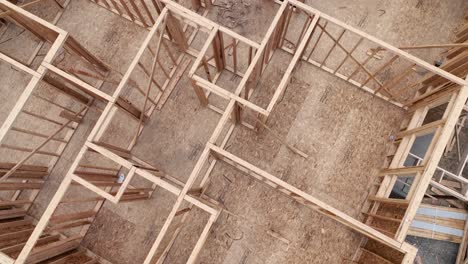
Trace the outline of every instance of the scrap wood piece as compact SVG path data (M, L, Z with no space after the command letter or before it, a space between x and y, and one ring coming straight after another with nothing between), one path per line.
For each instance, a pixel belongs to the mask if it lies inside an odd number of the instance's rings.
M267 229L267 234L277 239L288 246L291 242L287 239L282 236L282 235L275 231L271 229L269 229L268 231Z

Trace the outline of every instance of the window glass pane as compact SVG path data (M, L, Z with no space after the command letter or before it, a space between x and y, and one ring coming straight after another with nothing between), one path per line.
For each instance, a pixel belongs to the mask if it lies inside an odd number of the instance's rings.
M431 133L426 135L416 137L416 138L411 148L410 153L405 161L404 166L406 167L413 166L417 166L420 162L420 161L425 155L433 138L434 134L435 133Z

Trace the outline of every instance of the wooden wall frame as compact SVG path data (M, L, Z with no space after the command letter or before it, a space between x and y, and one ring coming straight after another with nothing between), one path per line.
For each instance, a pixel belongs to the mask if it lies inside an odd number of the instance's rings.
M81 227L81 231L73 241L80 241L86 232L92 220L106 198L114 203L134 201L149 198L144 196L135 197L143 193L130 185L131 177L138 175L152 182L152 190L158 186L176 195L180 193L179 182L175 185L162 179L171 177L164 174L148 164L142 166L141 162L137 165L125 159L135 144L137 139L143 128L143 113L151 113L163 105L162 100L166 100L169 95L163 93L166 87L172 90L181 75L188 65L180 55L177 59L169 53L168 55L175 64L171 74L167 73L167 78L163 86L158 87L161 91L156 98L151 99L147 90L143 109L135 120L139 123L139 128L135 139L130 142L126 149L99 142L101 138L105 133L107 127L117 112L124 110L130 112L128 108L122 107L120 94L132 80L131 75L136 67L141 67L140 60L149 49L154 61L151 73L146 77L150 80L155 71L155 66L159 59L158 55L160 50L167 49L166 39L164 33L166 29L165 25L168 11L164 10L155 22L140 50L112 96L103 93L70 74L56 67L48 62L43 62L42 67L78 87L81 91L107 103L107 105L76 160L44 215L50 214L46 223L43 216L31 236L14 263L22 263L29 260L35 253L34 246L43 233L53 228L68 229ZM86 177L103 177L108 175L78 172L76 168L86 166L79 163L82 156L89 149L117 162L120 167L128 168L130 171L125 181L118 185L114 182L102 181L93 182L86 179ZM194 248L192 259L198 254L211 226L219 215L219 210L215 210L205 202L201 202L198 197L188 196L184 200L202 209L210 214L209 220L198 242ZM56 208L59 204L76 203L85 203L95 201L94 209L86 211L64 215L54 215L53 204ZM77 184L84 187L96 193L105 199L94 197L84 199L62 200L63 196L68 189ZM154 36L159 36L156 49L152 52L149 44ZM157 85L154 81L149 81L148 90L152 86ZM119 186L118 190L111 195L114 186ZM185 219L187 215L183 212L178 213ZM147 103L151 104L149 109L145 108ZM101 169L104 167L93 167L93 169ZM58 227L53 227L58 223L62 224ZM74 95L70 91L68 95Z
M0 128L0 140L2 148L25 153L17 163L1 162L1 170L0 189L6 195L0 203L2 207L1 219L9 221L1 223L0 229L25 226L34 226L36 221L28 213L40 190L63 153L65 148L78 127L81 120L92 105L92 99L71 94L65 84L61 81L51 77L52 64L59 51L63 49L67 50L89 65L93 65L90 70L95 72L95 67L104 73L109 69L96 57L90 53L65 31L54 25L62 15L63 10L58 13L52 24L29 13L9 2L2 0L0 4L0 8L7 19L36 36L41 40L27 62L23 63L5 54L0 54L0 59L32 77ZM35 249L31 256L30 261L35 262L42 261L55 256L79 246L76 238L66 236L58 230L48 230L46 235L39 239L40 248ZM31 228L15 232L9 231L2 234L2 247L10 253L18 251L27 237L31 232ZM6 143L6 136L11 133L17 133L34 138L37 145L31 149ZM42 84L51 89L51 93L66 94L69 105L63 105L37 93ZM27 122L17 123L19 115L24 115L35 120L52 132L42 132L32 127ZM34 100L39 104L45 105L49 108L53 108L57 114L46 115L33 109L28 110L27 106ZM51 46L37 68L31 67L32 61L36 59L37 54L45 42L49 42ZM49 157L47 165L39 164L30 161L32 156L42 156ZM2 263L13 263L16 261L2 252ZM54 151L43 151L44 146L52 142L57 145ZM95 91L99 88L102 82L97 82L96 86ZM8 244L10 240L16 240L15 244ZM11 197L7 198L11 192Z
M98 194L94 208L84 218L93 219L105 199L115 203L124 202L123 198L126 192L137 189L130 184L133 177L140 176L153 183L148 195L131 201L148 198L152 190L158 186L174 194L177 198L144 263L163 262L180 229L170 230L175 218L182 216L180 221L183 225L190 207L196 206L209 213L210 217L186 263L194 263L208 236L211 227L223 210L204 195L210 175L217 162L221 161L274 188L296 201L348 227L366 238L374 240L401 253L404 257L402 263L412 263L418 250L404 241L410 224L430 182L445 147L468 98L468 82L430 64L296 0L285 0L279 3L279 8L264 38L258 43L241 36L169 0L153 1L154 14L144 3L143 9L135 8L132 13L128 7L121 10L115 1L95 0L97 4L149 30L137 54L112 95L104 94L97 89L58 69L51 64L54 54L48 55L38 71L34 72L16 63L18 68L30 74L38 80L50 71L81 87L82 91L106 102L106 106L48 207L32 232L16 261L9 263L23 263L34 253L33 248L51 221L58 206L64 202L64 195L71 186L76 184ZM415 173L418 182L405 202L407 210L398 230L393 236L371 227L372 221L355 219L223 149L236 126L240 124L253 129L258 125L266 126L266 121L280 97L284 93L299 62L312 64L378 97L413 113L411 123L395 136L401 141L391 165L379 173L382 179L379 190L368 200L373 203L369 210L375 217L379 203L396 203L388 197L389 191L397 176L403 173ZM186 182L181 182L136 157L131 153L144 127L144 120L150 118L155 109L161 109L160 98L166 98L190 63L183 63L185 54L196 58L188 74L191 79L194 90L202 105L209 107L222 115L217 125ZM120 95L129 85L133 71L139 66L140 60L148 54L150 43L155 37L157 43L155 51L150 51L153 60L151 71L147 71L147 90L137 89L144 98L143 105L137 114L133 114L138 129L133 140L126 146L113 146L102 141L110 124L122 109L132 114L137 110L123 107ZM248 100L269 62L273 52L280 49L293 55L291 61L267 108L261 108ZM442 84L418 95L415 100L403 102L381 93L400 83L413 72L413 67L420 67L444 80ZM114 177L122 168L129 172L123 182L99 184L88 179L77 171L79 167L85 167L81 160L87 151L93 151L117 163L117 167L112 169ZM415 167L403 167L402 159L407 154L416 134L435 130L436 136L422 165ZM382 66L372 70L366 67L367 61L360 62L352 55L364 40L376 45L374 51L386 51L394 55ZM168 55L176 67L167 77L164 85L157 85L153 81L161 49L166 49L165 41L171 41L178 46L179 56ZM249 46L249 62L246 72L238 72L235 58L233 67L226 67L225 47L236 47L240 43ZM344 49L340 42L340 37L347 32L358 35L359 39L352 50L345 50L346 56L338 68L333 69L326 67L326 61L336 48ZM297 39L295 49L288 49L283 44L288 40L287 31L294 12L306 14L307 18ZM408 62L410 66L386 83L380 83L375 76L398 59ZM429 106L443 99L450 103L442 120L422 125ZM222 70L227 70L243 78L233 93L215 83ZM322 62L313 59L312 55L321 37L328 35L335 43ZM358 71L363 71L367 76L363 83L352 79L355 74L345 75L338 71L346 60L351 60L358 64ZM198 32L209 34L202 49L198 51L189 46ZM209 105L209 94L220 96L229 101L224 109L217 109ZM327 23L342 28L341 36L334 38L326 29ZM242 115L248 111L254 112L257 117L254 124L245 123ZM208 1L192 1L192 7L196 10L201 7L208 9L212 2ZM207 74L212 66L218 71L212 78L208 73L205 79L196 72L202 66ZM67 33L58 29L56 39L62 39L55 49L66 44ZM80 237L72 238L78 242L87 231L93 220L81 224ZM12 114L12 120L3 125L0 131L1 139L15 118ZM186 28L191 25L196 25L197 30L190 36L186 36ZM154 83L160 91L156 97L149 96ZM20 9L4 1L0 0L1 4L13 10ZM223 35L234 39L232 43L223 43ZM18 100L20 107L28 97L29 92ZM83 219L83 215L69 215L63 218ZM20 15L36 20L26 12L19 10ZM376 87L370 88L366 86L371 81L378 83ZM212 58L208 58L207 52L210 48L214 51ZM318 39L313 47L311 40L315 35ZM296 148L295 152L304 157L308 157ZM12 62L11 58L1 56L4 61ZM94 61L94 65L99 68L106 67ZM186 208L181 208L186 201L191 205ZM414 86L423 85L419 79ZM89 54L82 57L94 60ZM44 39L51 39L50 32ZM162 242L169 236L169 243ZM371 52L369 60L376 54ZM221 136L227 126L227 133ZM447 90L447 82L452 87ZM73 50L78 46L71 44ZM94 169L103 168L94 165ZM117 191L112 187L120 187Z

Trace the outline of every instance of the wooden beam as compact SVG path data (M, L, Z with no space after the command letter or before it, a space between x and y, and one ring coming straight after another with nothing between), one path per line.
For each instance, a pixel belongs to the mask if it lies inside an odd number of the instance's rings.
M17 170L11 174L10 178L25 179L42 179L46 177L46 176L50 174L47 172L41 172L29 171L25 171ZM4 176L10 170L6 170L0 169L0 176Z
M9 257L9 256L2 252L0 252L0 262L3 264L14 264L15 260Z
M57 235L49 235L39 239L38 240L36 244L38 246L39 246L53 242L57 241L60 239L60 235L56 234ZM10 254L18 252L23 248L26 243L23 242L16 245L11 246L4 248L1 249L2 252L6 254Z
M16 131L16 132L30 135L42 138L48 138L49 136L50 135L43 134L38 132L32 131L25 129L16 127L12 127L11 130L12 131ZM61 138L54 137L49 140L63 143L68 143L65 139Z
M13 21L21 26L26 29L40 39L43 39L51 43L53 43L57 38L59 34L64 32L58 28L54 25L40 18L35 16L11 3L9 3L6 1L2 1L0 4L1 8L10 12L9 16Z
M48 167L47 166L31 165L22 164L18 169L18 170L33 171L42 172L46 172L48 171ZM0 169L10 169L14 167L17 163L0 162Z
M463 47L467 47L468 49L468 43L451 43L447 44L440 44L424 45L406 46L401 46L398 48L402 50L421 49L425 49L444 48Z
M360 250L361 250L365 253L370 255L373 256L379 260L379 263L383 263L381 262L388 264L394 264L394 262L392 262L387 259L386 259L378 254L366 249L361 247Z
M207 90L212 92L224 98L229 100L232 99L239 103L240 104L254 111L263 115L268 115L268 111L264 109L235 94L223 89L215 84L211 83L196 75L191 76L195 82L197 86L200 86Z
M446 119L442 119L440 120L434 121L425 125L408 130L397 133L396 138L398 139L402 138L406 136L413 135L419 135L422 133L428 133L438 128L439 127L444 125L446 121Z
M186 37L178 19L176 19L173 15L169 13L167 17L167 28L174 40L178 46L181 52L185 52L188 48L188 43Z
M436 181L432 180L431 179L430 185L440 190L449 195L453 196L462 201L465 203L468 202L468 197L463 194L462 194L457 191L442 184Z
M116 105L117 105L122 109L127 112L131 115L138 120L142 115L142 111L132 104L132 103L120 96L116 99ZM149 118L145 113L143 119L143 123L145 123L148 119Z
M404 71L394 77L390 80L386 81L383 85L376 89L374 93L378 93L382 90L386 92L391 97L393 96L390 90L394 90L395 88L403 79L412 74L415 73L415 64L411 64L413 65L408 66ZM412 86L408 87L411 88L411 87Z
M214 55L215 63L217 69L220 73L225 67L225 57L224 48L223 33L218 30L217 29L217 33L213 41L212 46Z
M107 143L101 142L92 142L96 145L104 148L107 149L112 152L125 159L129 159L131 158L131 154L129 150L123 148L117 147L113 145ZM93 150L92 148L89 150Z
M367 200L375 202L391 204L396 205L404 206L408 206L409 204L409 200L401 199L389 198L381 197L377 197L373 195L372 195L368 197Z
M66 191L69 187L71 182L71 177L66 176L60 185L58 189L45 211L41 218L38 222L35 229L31 235L28 239L25 245L16 259L19 263L24 263L28 258L37 240L39 239L47 225L50 218L55 211ZM74 162L78 164L78 161Z
M0 191L13 190L17 190L36 189L41 189L41 188L43 184L41 183L32 183L14 182L0 182Z
M26 205L27 204L31 204L32 202L28 200L22 200L6 201L0 200L0 208L16 206Z
M31 228L24 229L17 231L10 231L2 232L2 234L0 234L0 242L11 241L17 240L22 238L26 238L33 232L34 228L35 227L31 227Z
M81 123L83 116L74 114L69 113L71 112L65 111L61 111L59 115L59 116L68 120L74 122L78 124Z
M118 173L104 173L85 171L75 171L74 174L83 178L87 180L96 181L96 180L103 181L116 181L118 177L117 174Z
M41 95L34 93L31 95L38 99L48 103L63 110L69 111L69 112L74 113L76 112L72 109L65 106L59 104L50 99L47 98Z
M25 263L28 264L33 264L38 263L67 252L72 250L78 248L80 244L79 244L83 237L81 236L74 236L58 241L47 244L48 245L38 247L33 249L30 255Z
M292 77L292 74L296 66L299 61L303 56L304 51L305 51L316 28L319 25L318 22L320 18L320 13L316 13L310 24L307 29L302 40L294 53L293 57L285 73L282 78L280 83L273 96L267 108L268 115L273 109L280 97L284 92Z
M401 221L401 219L379 215L365 212L362 212L362 214L367 215L365 216L369 217L382 220L387 221L398 223L402 222Z
M48 264L65 264L70 263L70 260L74 259L77 257L85 256L87 250L79 248L76 252L74 252L70 253L64 256L62 256L58 259Z
M106 102L110 102L109 101L113 102L114 98L111 96L94 87L75 76L68 73L64 71L49 63L42 61L42 65L47 68L51 71L60 76L67 82L71 84L75 87L79 89L83 92L95 98L97 98Z
M64 199L60 202L61 204L72 203L84 203L91 202L104 201L104 198L100 197L93 197L89 198L81 198L71 199L73 198L68 199Z
M468 97L468 86L464 86L458 93L450 109L447 115L445 124L441 130L440 135L435 143L421 178L413 195L405 215L404 220L398 229L396 239L399 241L404 241L408 230L413 219L431 181L433 175L438 166L438 164L450 139L456 124L466 102Z
M117 187L122 185L121 183L106 181L86 181L89 183L95 186L110 187ZM72 185L82 185L81 182L74 182L76 183L72 183Z
M61 126L64 124L58 121L44 116L39 114L34 113L30 111L22 109L21 112L32 117L46 121L52 124L59 125L57 126ZM65 126L69 129L75 129L73 126L69 125Z
M8 56L0 52L0 60L2 60L6 62L11 65L11 66L24 72L35 77L40 78L40 74L33 70L27 66Z
M460 244L455 264L464 264L466 257L468 241L468 221L465 221L465 225L463 231L463 236Z
M98 58L85 49L82 45L71 36L68 36L65 43L65 48L81 57L86 61L97 67L99 69L104 72L108 72L110 68L106 65Z
M93 210L89 210L91 211L88 211L73 213L52 216L50 219L50 223L53 224L58 224L72 221L84 219L92 217L96 214Z
M177 65L176 70L172 73L171 77L172 76L164 90L164 92L157 102L157 110L161 110L167 100L176 86L184 75L189 65L193 62L189 59L184 57L180 57L184 59Z
M146 112L146 108L151 91L153 78L154 77L159 55L164 37L164 33L166 29L166 25L169 19L170 15L166 15L162 23L160 30L156 48L154 55L153 61L150 74L147 83L147 88L145 92L145 97L143 106L141 112L140 116L138 118L138 123L136 131L134 136L130 144L132 145L136 144L138 137L140 134L143 121ZM162 88L158 84L158 88L162 94L163 92Z
M54 88L74 99L84 104L88 104L89 103L89 99L85 96L69 87L55 78L52 78L49 74L45 74L42 80L43 81Z
M11 176L19 167L27 161L35 154L48 154L48 153L40 150L53 138L57 135L71 123L74 118L76 118L84 113L88 108L88 106L85 106L78 112L73 115L69 116L69 120L63 124L42 142L36 147L35 148L30 150L28 154L24 157L11 169L4 175L0 178L2 180L4 180ZM61 155L53 153L50 153L49 155L60 157Z
M12 209L4 210L0 210L0 220L10 219L15 218L22 217L26 216L26 212L24 209L20 208L14 208Z
M376 38L341 21L331 16L322 13L322 19L327 20L338 26L354 33L378 45L395 54L397 54L401 57L410 62L412 62L425 69L429 71L439 75L462 86L468 85L468 82L452 74L442 70L427 62L397 48L381 40ZM319 11L299 1L295 0L287 0L292 4L297 6L302 9L306 10L312 13L320 13Z
M11 228L15 227L32 225L33 224L33 220L31 218L29 219L16 219L11 221L5 222L0 223L0 230Z
M378 175L380 176L393 175L405 175L418 173L424 170L425 166L411 166L409 167L393 168L383 169L380 171Z
M312 196L285 182L266 172L214 145L210 144L210 151L217 153L222 160L237 168L242 168L244 172L260 180L269 182L269 186L273 184L279 187L275 188L279 190L303 204L304 204L315 211L337 221L359 233L364 235L397 250L401 251L402 243L396 241L384 234L347 215Z
M54 225L46 230L49 232L54 231L62 231L82 226L91 224L93 222L89 220L79 220L77 221L76 221L69 223Z
M203 245L208 237L211 228L214 223L218 217L219 216L219 212L215 215L211 215L201 234L190 255L187 261L188 264L196 263L195 262L201 250Z

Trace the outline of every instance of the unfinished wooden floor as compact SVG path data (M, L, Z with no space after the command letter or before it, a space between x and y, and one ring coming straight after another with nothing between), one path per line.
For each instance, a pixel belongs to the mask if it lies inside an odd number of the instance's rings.
M128 168L127 175L137 175L151 182L132 181L131 185L152 187L146 200L116 205L105 203L86 235L83 245L112 262L159 261L170 263L194 262L200 250L198 262L221 263L237 263L248 258L253 263L270 263L274 261L310 262L318 258L326 262L346 261L360 258L355 253L363 237L325 217L303 208L304 199L313 199L302 193L291 192L291 187L275 180L267 172L359 220L360 206L367 199L373 182L362 179L372 180L378 172L387 153L395 150L388 138L400 129L399 124L403 119L403 111L395 100L391 103L379 99L328 73L316 68L317 62L302 65L293 72L283 61L299 60L300 56L290 55L296 51L287 47L283 50L276 50L259 80L252 98L244 94L242 99L236 86L242 83L242 76L234 76L238 66L200 65L200 69L217 72L214 83L231 93L226 93L199 78L194 78L192 74L202 74L192 70L188 75L181 75L164 107L144 123L144 130L129 154L121 148L128 142L132 142L133 132L122 133L135 120L135 116L106 116L109 112L102 114L98 124L108 123L107 129L96 127L84 149L92 149ZM190 188L197 173L190 175L193 166L202 168L200 161L214 163L209 154L214 158L248 169L251 178L223 163L218 162L207 185L201 184L205 196L197 197L198 188ZM171 222L165 223L170 232L160 240L169 251L155 250L146 258L147 253L168 215L182 217L188 225L181 230L173 244L168 242L175 228ZM357 231L402 250L409 257L395 261L409 263L415 252L398 238L395 243L376 229L369 232L352 218L345 218L345 223ZM95 189L74 169L85 161L89 164L97 161L82 152L69 173L73 179L107 199L117 201L106 193L112 193L111 189ZM187 53L198 58L195 64L204 64L204 53L211 43L203 38L216 39L212 29L197 36ZM69 183L66 179L33 234L37 236L54 212L54 201L59 202ZM219 146L205 145L215 127L218 134L233 131L233 137ZM191 83L211 91L210 105L203 108L203 96L196 97L190 87ZM253 178L266 177L268 184L287 191L298 203L261 184L254 183ZM107 79L108 91L104 84L103 91L112 94L112 82L117 83L128 67L124 62L112 69L121 74L114 81ZM121 93L145 110L150 104L147 96L139 99L130 91ZM231 119L242 118L235 130L220 124L227 121L232 110L242 112ZM178 210L178 206L171 210L172 203L185 201L204 209ZM292 80L284 97L273 87L286 87L275 75ZM109 61L117 60L119 49L110 41ZM259 119L266 123L266 128L256 123L252 110L264 115ZM185 22L207 24L190 13ZM435 69L430 69L460 84L465 82ZM174 5L171 14L178 16L187 12ZM454 112L466 102L460 94ZM257 49L269 42L256 43L244 40ZM76 34L81 34L85 44L87 31L80 28ZM363 243L361 259L366 259L368 250ZM170 32L180 47L180 37L177 32ZM145 118L136 116L138 131ZM319 237L320 244L309 244L312 237ZM310 250L318 247L333 249L322 252ZM93 145L98 136L106 145ZM61 209L57 214L73 213L77 207L69 211ZM308 32L295 30L301 35L313 33L312 26ZM431 68L420 61L412 60L423 68ZM287 11L287 2L275 7ZM173 69L175 73L184 64L183 60ZM271 256L272 246L281 252ZM248 161L251 165L233 157L229 153ZM134 160L128 163L120 157L130 157ZM226 60L236 55L229 50ZM314 108L305 108L300 105L318 105ZM349 74L353 73L349 66L343 66ZM201 246L211 232L203 251ZM152 29L164 22L160 18ZM133 46L133 53L137 52L139 43ZM352 100L354 104L342 106L348 100ZM152 175L155 166L158 170L157 177ZM259 62L260 55L249 59ZM413 128L408 135L422 130ZM398 75L389 82L399 82ZM109 102L107 109L112 109L114 102ZM358 124L368 121L364 129ZM123 86L130 79L124 76ZM298 236L291 236L290 227ZM388 171L390 178L398 175ZM332 132L327 130L340 123ZM351 141L360 148L350 147ZM223 121L217 125L221 113ZM350 192L349 196L342 196L343 192ZM330 232L336 232L337 236L329 236ZM140 43L146 34L142 31ZM96 96L107 97L94 91ZM166 181L176 187L168 187ZM385 195L379 202L385 203ZM155 184L164 187L155 189ZM110 16L111 22L117 16ZM257 131L250 130L257 125ZM314 174L321 175L316 180Z

